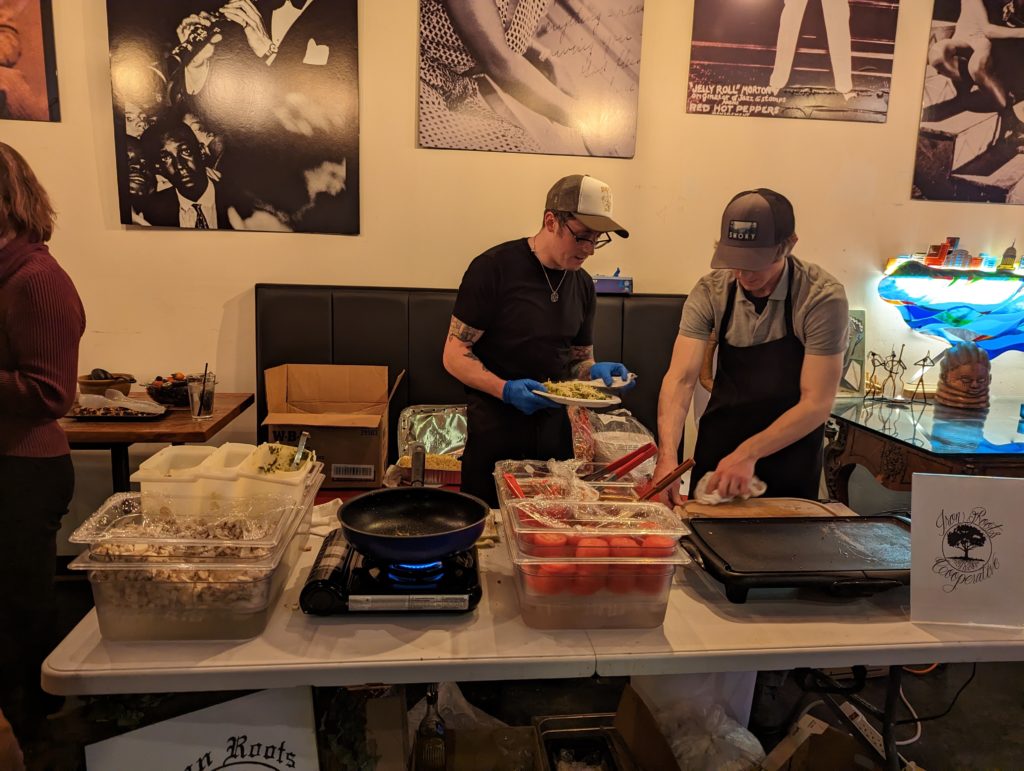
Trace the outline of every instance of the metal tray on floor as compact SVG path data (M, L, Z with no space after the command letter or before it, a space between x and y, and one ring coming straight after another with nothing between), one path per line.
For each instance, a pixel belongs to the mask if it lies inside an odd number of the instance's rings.
M910 583L910 522L907 518L888 515L869 516L811 517L692 518L687 521L692 533L681 541L705 570L724 585L727 598L736 603L745 602L749 589L815 587L839 596L863 596Z
M592 766L608 771L640 771L614 724L615 713L594 713L587 714L535 717L533 721L538 745L537 754L539 771L553 771L559 767L559 759L563 751L580 760L587 759Z

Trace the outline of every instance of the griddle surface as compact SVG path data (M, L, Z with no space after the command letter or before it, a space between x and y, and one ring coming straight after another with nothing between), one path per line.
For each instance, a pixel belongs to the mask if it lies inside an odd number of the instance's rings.
M846 571L877 571L910 570L910 527L896 517L850 517L816 518L692 519L689 524L709 550L714 552L735 573L830 573Z

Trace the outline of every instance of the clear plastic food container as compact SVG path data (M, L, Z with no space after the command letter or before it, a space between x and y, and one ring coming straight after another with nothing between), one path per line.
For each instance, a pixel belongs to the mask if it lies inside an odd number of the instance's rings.
M240 640L255 637L263 631L284 585L308 537L316 484L311 485L304 501L296 508L278 544L267 556L260 559L222 558L216 561L181 560L155 563L135 562L104 562L93 560L89 552L83 552L69 567L87 571L93 591L100 631L105 638L116 641L193 640Z
M150 563L179 561L256 560L267 558L281 542L297 511L297 503L285 496L256 496L218 501L207 499L197 501L185 496L169 496L131 492L115 494L73 532L68 541L88 545L87 553L91 562L133 562Z
M526 556L551 557L590 556L586 541L599 539L596 556L647 557L668 557L678 546L678 538L689 531L675 512L660 504L643 502L583 502L537 498L509 501L505 514L518 549Z
M310 451L303 457L297 470L291 470L291 464L296 451L296 447L275 443L267 443L261 445L238 466L239 484L239 495L275 494L292 496L296 500L302 500L305 487L316 464L315 453Z
M509 520L503 519L505 540L512 562L517 593L524 622L531 627L551 629L644 628L660 625L664 620L673 576L677 565L690 563L689 559L676 540L666 536L657 549L643 549L637 543L627 553L624 542L632 539L621 535L623 542L615 549L615 536L578 538L571 557L565 550L560 555L540 556L524 553L519 547L519 539Z

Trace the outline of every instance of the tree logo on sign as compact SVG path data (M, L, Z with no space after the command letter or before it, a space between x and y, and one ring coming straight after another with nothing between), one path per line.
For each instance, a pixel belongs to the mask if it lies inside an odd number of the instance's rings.
M999 561L994 552L993 540L1001 534L1002 525L989 520L986 510L982 507L975 507L969 511L941 512L935 523L936 528L941 532L941 546L942 556L935 559L932 570L948 581L943 587L944 592L951 593L963 585L978 584L992 577L999 568Z

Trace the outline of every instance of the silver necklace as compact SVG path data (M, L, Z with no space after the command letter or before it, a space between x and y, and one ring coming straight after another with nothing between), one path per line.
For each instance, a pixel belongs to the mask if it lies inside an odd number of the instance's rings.
M566 277L568 271L564 270L561 278L556 286L553 286L548 275L547 270L537 255L533 243L528 239L528 245L531 251L537 258L550 291L550 302L557 303L560 297L559 292L560 288Z

